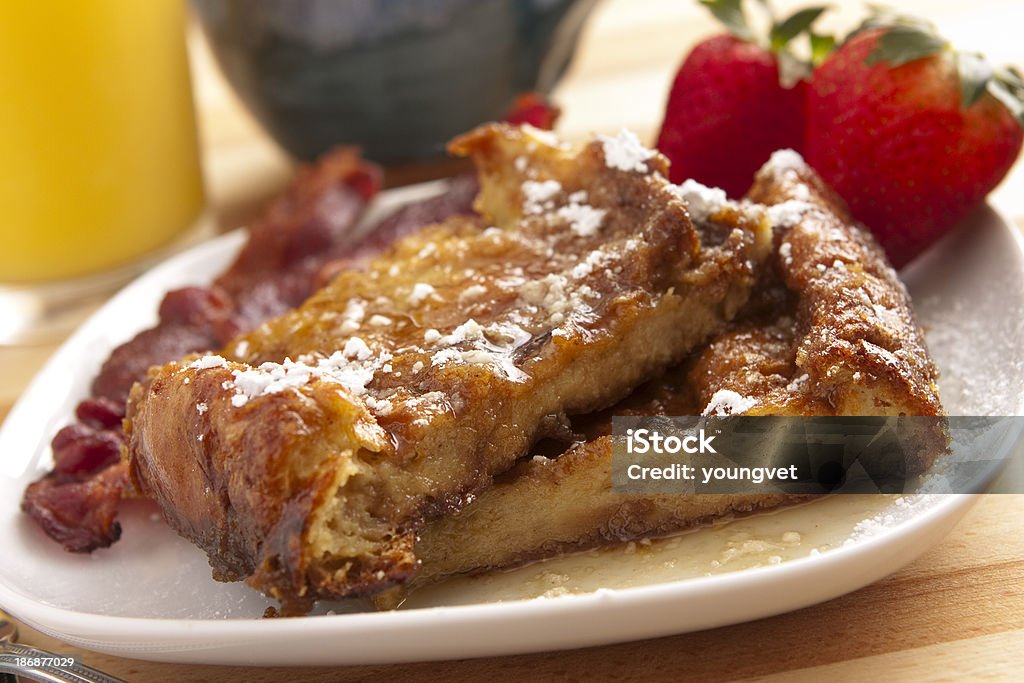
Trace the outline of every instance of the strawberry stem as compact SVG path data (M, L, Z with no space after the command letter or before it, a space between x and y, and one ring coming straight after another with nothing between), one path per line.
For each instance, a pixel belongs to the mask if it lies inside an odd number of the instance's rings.
M808 31L810 41L811 53L811 62L814 68L824 62L834 49L837 42L835 37L831 35L823 35Z
M738 38L762 47L775 54L779 62L780 84L786 88L791 88L799 81L808 78L812 66L818 64L835 44L835 38L812 32L812 25L826 10L829 6L815 6L801 9L779 22L769 0L757 0L757 4L767 14L770 24L770 30L767 36L756 34L750 25L745 14L742 0L697 0L706 8ZM803 34L807 34L810 44L811 59L801 59L791 48L793 41Z
M773 24L770 35L770 44L773 51L781 50L792 40L805 31L809 30L811 24L828 8L824 6L819 6L802 9L798 11L780 23Z
M742 0L699 0L700 4L709 9L713 15L729 29L735 35L744 40L755 42L755 36L748 23L742 7Z

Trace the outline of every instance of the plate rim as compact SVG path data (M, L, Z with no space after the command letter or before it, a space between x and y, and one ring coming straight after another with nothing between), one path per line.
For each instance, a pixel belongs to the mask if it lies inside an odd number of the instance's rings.
M899 567L928 551L933 545L904 542L928 534L941 538L984 494L942 494L944 500L880 533L822 554L794 559L776 566L761 566L718 575L619 589L602 589L591 593L540 599L430 607L406 611L368 612L275 619L191 619L102 615L51 606L18 594L14 604L7 601L13 594L0 583L0 598L7 610L35 628L73 644L116 655L159 661L223 664L299 665L399 663L564 649L638 639L632 636L595 639L591 636L550 638L551 626L599 611L624 613L647 612L700 596L707 600L740 590L748 594L783 583L809 585L808 579L853 568L858 556L875 557L894 550L900 556ZM444 621L451 630L473 629L484 636L522 620L549 624L546 629L535 629L544 642L541 646L484 648L485 643L475 642L468 652L463 643L438 647L435 641L428 653L417 651L337 651L328 657L299 662L290 657L251 651L254 647L284 642L298 637L314 639L358 634L362 641L386 635L396 640ZM747 611L741 619L710 615L700 626L680 630L670 623L649 626L638 638L657 637L732 624L780 614L850 593L893 572L892 566L872 566L855 581L839 588L821 586L797 600L777 600ZM126 638L153 638L127 643Z

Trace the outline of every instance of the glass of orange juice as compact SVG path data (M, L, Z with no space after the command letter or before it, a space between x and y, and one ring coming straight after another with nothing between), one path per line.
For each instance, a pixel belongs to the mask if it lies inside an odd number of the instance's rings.
M0 228L0 343L23 342L54 326L81 297L109 291L199 223L205 205L185 41L183 0L33 0L0 6Z

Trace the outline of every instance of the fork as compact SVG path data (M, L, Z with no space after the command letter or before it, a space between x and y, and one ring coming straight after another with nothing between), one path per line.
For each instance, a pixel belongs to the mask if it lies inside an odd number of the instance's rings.
M16 643L18 633L17 626L0 611L0 682L5 683L13 683L17 680L16 676L46 683L126 683L121 679L114 677L82 664L75 659ZM59 666L55 663L68 658L71 662L65 666Z

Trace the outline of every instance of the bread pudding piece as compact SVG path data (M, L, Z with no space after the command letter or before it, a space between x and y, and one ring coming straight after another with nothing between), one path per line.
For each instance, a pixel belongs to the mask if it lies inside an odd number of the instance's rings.
M851 220L844 207L794 152L780 152L760 172L749 198L766 204L776 232L775 248L759 290L731 331L718 336L694 360L653 381L609 411L600 426L589 425L589 439L556 458L530 458L461 512L435 520L423 529L416 550L423 567L409 586L418 586L449 575L513 566L573 551L669 534L731 516L807 500L812 496L751 494L629 495L612 492L610 415L764 414L769 415L941 415L935 369L914 319L906 290L871 237ZM923 472L946 446L941 422L925 421L918 427L921 448L906 464L910 474ZM698 219L711 218L732 205L723 196L689 183L682 187ZM392 592L377 604L391 607L400 596Z
M132 390L126 421L130 470L138 488L158 501L169 524L207 552L217 579L243 580L281 601L284 614L304 613L316 599L366 595L406 581L417 569L414 539L427 520L456 511L481 493L546 434L563 429L568 415L603 409L673 364L724 327L748 297L759 264L770 251L770 229L762 213L727 212L728 228L703 235L692 226L685 205L664 177L666 161L625 134L572 149L539 130L486 126L457 140L452 148L475 159L483 187L477 206L484 219L454 218L402 240L362 272L345 272L299 308L230 343L218 356L193 357L155 369Z
M774 260L774 273L793 301L791 310L781 310L782 324L755 331L739 331L716 344L765 345L764 356L772 357L770 349L780 343L792 347L787 357L788 367L766 373L776 384L764 386L749 414L898 415L937 416L943 414L936 385L938 372L925 345L924 336L915 319L907 290L869 232L854 223L842 202L795 153L782 150L760 172L748 196L752 201L777 205L770 210L780 233ZM738 356L723 349L711 357L733 359L727 363L704 364L704 377L718 383L726 375L742 390L746 379ZM804 385L796 392L777 385L782 378ZM742 337L749 332L754 337L748 341Z

